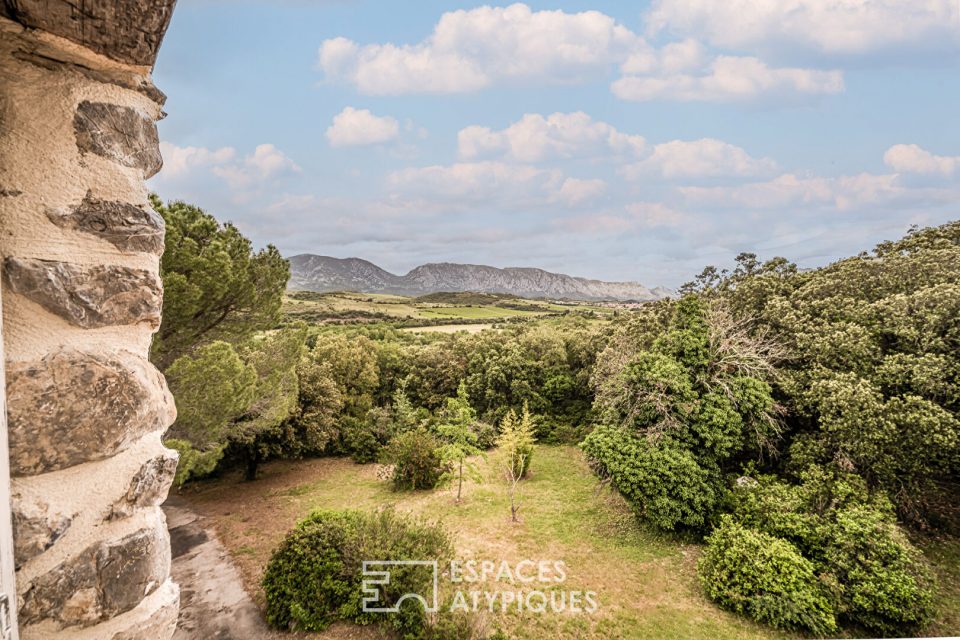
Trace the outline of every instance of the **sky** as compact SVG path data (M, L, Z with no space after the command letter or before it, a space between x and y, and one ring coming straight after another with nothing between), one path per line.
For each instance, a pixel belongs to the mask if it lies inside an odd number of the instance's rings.
M185 200L237 225L258 247L273 243L286 256L305 253L364 258L400 275L421 263L442 261L537 267L578 276L677 287L708 265L729 266L740 251L789 258L804 267L820 266L902 235L911 227L960 219L960 0L747 0L557 1L491 5L469 2L342 0L179 0L155 69L154 81L169 97L159 127L165 167L148 185L165 200Z

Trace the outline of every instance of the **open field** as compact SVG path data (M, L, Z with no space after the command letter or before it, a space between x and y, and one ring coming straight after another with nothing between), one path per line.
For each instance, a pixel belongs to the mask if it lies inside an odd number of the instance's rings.
M611 317L615 309L585 303L573 302L560 303L543 300L531 300L502 295L460 293L456 294L433 294L419 298L382 294L369 294L346 292L321 293L307 292L288 292L283 301L283 313L287 318L322 323L396 322L411 326L446 324L488 324L498 321L541 318L571 313L578 313L601 318Z
M473 307L441 306L421 307L417 307L421 317L426 318L437 317L463 319L493 319L519 317L535 317L544 315L549 313L548 308L541 311L533 311L487 306Z
M449 324L442 325L419 327L410 327L401 330L412 333L456 333L462 331L469 333L476 333L493 328L494 324Z

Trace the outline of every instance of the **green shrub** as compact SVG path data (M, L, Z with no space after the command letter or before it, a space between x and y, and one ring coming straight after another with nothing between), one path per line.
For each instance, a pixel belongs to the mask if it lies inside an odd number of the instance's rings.
M483 450L488 450L495 446L498 434L497 429L492 425L486 422L478 422L473 425L473 429L477 437L477 447Z
M442 460L437 451L441 443L432 435L423 428L403 433L393 439L383 450L381 460L385 463L393 465L392 482L395 490L417 490L434 488L445 470Z
M599 426L580 445L600 475L609 479L640 517L665 530L672 530L683 527L696 529L704 527L717 505L722 491L722 480L718 469L702 466L691 452L663 436L654 443L647 437L622 428Z
M442 564L453 555L449 535L440 527L385 510L374 513L351 511L317 511L298 524L277 548L267 566L263 582L266 599L266 618L273 627L290 630L321 631L337 620L348 620L360 625L379 624L415 636L425 628L426 618L422 605L410 599L397 615L362 612L362 563L366 560L437 560ZM392 567L389 585L378 585L384 602L395 602L406 593L431 593L432 577L420 567Z
M822 636L836 630L835 614L831 603L817 579L813 566L790 542L741 526L725 516L720 526L707 538L707 548L698 565L700 581L708 596L723 607L778 628L808 631Z
M730 504L736 523L793 544L831 586L829 594L838 618L884 634L908 632L922 625L932 614L933 583L925 562L897 525L892 504L881 494L870 494L864 479L852 474L833 473L814 467L801 473L801 484L792 484L769 477L746 479L730 493Z
M589 418L585 416L573 422L544 416L536 424L536 437L539 442L549 444L575 445L582 441L592 428Z
M920 555L886 514L878 510L862 506L855 506L837 512L833 523L823 528L827 546L823 561L824 570L830 571L841 588L839 595L841 611L845 617L874 631L885 634L894 634L915 630L930 620L933 613L932 579Z
M179 460L175 477L175 483L178 487L182 487L191 480L207 477L215 471L224 454L225 444L206 451L201 451L194 449L190 442L178 439L168 439L164 441L164 445L179 452Z
M382 447L388 442L393 434L394 424L392 412L386 408L376 407L367 412L365 419L357 420L350 418L345 420L345 432L346 446L353 460L358 463L363 464L374 462L379 458Z
M382 447L381 443L375 434L363 427L347 430L347 436L348 446L352 460L360 464L367 464L377 460Z
M414 638L407 636L403 640L448 640L502 640L510 640L502 636L492 635L486 630L483 617L476 613L450 610L452 602L442 603L437 613L428 616L426 624L415 634Z

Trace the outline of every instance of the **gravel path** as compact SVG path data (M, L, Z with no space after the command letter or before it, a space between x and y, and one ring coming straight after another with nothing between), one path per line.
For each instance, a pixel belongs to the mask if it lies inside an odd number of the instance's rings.
M174 495L164 506L170 532L172 553L172 575L181 588L181 604L178 627L173 640L265 640L277 637L265 624L258 608L244 590L240 572L233 564L227 552L210 528L205 527L202 518L178 502Z

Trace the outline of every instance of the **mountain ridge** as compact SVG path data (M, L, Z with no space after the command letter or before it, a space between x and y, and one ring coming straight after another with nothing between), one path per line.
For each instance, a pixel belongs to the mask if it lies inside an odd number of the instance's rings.
M661 287L649 288L638 282L610 282L556 273L533 267L511 267L501 268L484 265L446 262L428 263L413 268L406 275L396 275L363 258L337 258L312 254L299 254L289 258L292 273L287 289L323 292L346 290L364 293L385 293L407 295L423 295L431 293L472 291L482 293L504 293L530 298L564 298L582 300L655 300L672 295L671 290Z

